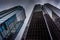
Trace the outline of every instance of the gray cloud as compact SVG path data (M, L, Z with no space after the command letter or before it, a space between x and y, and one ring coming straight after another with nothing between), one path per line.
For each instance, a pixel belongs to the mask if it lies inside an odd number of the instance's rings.
M30 9L28 7L32 6L32 5L37 3L38 4L50 3L51 4L59 8L60 8L60 0L0 0L0 11L4 10L17 5L21 5L26 9Z

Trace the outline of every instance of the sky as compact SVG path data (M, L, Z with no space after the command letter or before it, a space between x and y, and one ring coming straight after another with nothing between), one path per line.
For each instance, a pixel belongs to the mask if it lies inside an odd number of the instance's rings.
M30 9L36 4L42 4L42 5L46 3L49 3L55 6L60 9L60 0L0 0L0 11L7 9L8 9L14 6L19 5L23 6L25 8L26 12L27 13L31 10L28 9ZM25 14L27 15L29 14L27 14ZM27 11L28 11L28 12L27 12Z
M58 7L59 9L60 4L60 0L0 0L0 8L3 8L3 6L6 7L7 6L8 7L14 5L12 6L19 5L26 5L36 3L44 4L45 3L50 3Z

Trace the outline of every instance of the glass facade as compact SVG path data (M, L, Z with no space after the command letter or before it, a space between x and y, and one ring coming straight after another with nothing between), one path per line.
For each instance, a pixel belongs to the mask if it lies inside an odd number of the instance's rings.
M21 10L23 10L23 8L22 9L19 9L20 8L20 6L14 7L13 8L9 9L10 11L8 12L6 11L7 13L10 13L8 15L6 15L7 16L7 19L6 20L3 19L4 21L0 23L0 40L14 40L16 36L16 37L22 26L24 22L26 16L25 16L24 11L21 12ZM17 18L21 19L19 22ZM5 14L4 17L1 18L1 19L5 17ZM20 14L19 17L18 14ZM13 11L12 10L13 10ZM4 11L3 11L4 12ZM11 14L11 15L10 15ZM13 15L12 15L13 14ZM8 15L9 15L9 16Z

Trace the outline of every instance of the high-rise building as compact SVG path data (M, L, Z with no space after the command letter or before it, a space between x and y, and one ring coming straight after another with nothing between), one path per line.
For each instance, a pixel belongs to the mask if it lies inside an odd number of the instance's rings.
M22 27L23 24L25 19L27 17L25 16L25 11L24 10L23 7L20 6L17 6L9 9L11 9L5 10L1 12L1 15L0 15L0 40L13 40L17 35L21 27ZM18 21L18 19L17 19L19 17L19 19L22 19ZM17 13L20 14L18 17ZM23 10L21 11L21 10ZM21 13L22 12L22 13ZM2 13L3 13L3 14Z

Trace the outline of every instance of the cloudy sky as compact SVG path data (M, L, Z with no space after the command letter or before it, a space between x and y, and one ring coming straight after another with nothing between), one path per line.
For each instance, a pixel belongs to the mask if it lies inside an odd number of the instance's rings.
M46 3L50 3L57 6L57 7L60 6L60 0L0 0L0 8L12 6L19 5L27 5L28 7L29 4L38 3L42 4Z
M32 6L33 8L34 4L42 4L43 5L45 3L49 3L55 6L60 9L60 0L0 0L0 11L11 8L12 7L18 5L20 5L24 7L27 12L27 10L30 11L29 8L30 10Z

